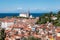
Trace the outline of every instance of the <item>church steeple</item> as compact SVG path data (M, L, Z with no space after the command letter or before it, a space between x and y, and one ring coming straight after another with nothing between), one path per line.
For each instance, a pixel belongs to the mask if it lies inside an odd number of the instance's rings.
M29 18L30 16L30 10L28 10Z

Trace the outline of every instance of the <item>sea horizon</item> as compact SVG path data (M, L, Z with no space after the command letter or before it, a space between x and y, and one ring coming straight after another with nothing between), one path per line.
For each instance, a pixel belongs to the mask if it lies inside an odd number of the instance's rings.
M14 16L20 16L18 15L22 13L0 13L0 18L3 18L7 16L9 17ZM30 13L30 15L32 15L34 17L38 17L43 15L44 14L46 13Z

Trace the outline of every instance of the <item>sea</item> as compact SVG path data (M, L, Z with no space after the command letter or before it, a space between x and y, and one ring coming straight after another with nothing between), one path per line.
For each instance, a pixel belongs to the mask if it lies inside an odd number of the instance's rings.
M7 16L9 17L14 16L19 16L20 13L0 13L0 18L3 18ZM43 13L30 13L30 15L32 15L34 17L39 17L45 14Z

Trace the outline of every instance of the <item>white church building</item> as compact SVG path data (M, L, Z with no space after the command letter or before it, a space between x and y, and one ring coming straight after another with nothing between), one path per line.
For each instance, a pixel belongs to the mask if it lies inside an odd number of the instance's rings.
M21 13L20 13L19 17L29 17L29 15L30 17L29 12L23 12Z

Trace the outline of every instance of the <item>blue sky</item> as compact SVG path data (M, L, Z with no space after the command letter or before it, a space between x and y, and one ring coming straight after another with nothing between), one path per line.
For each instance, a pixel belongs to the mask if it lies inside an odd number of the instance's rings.
M60 10L60 0L0 0L0 13L6 13L4 12L8 13L9 12L16 13L14 12L18 13L22 11L25 11L30 10L30 12L47 12L52 11L57 12L55 11Z

